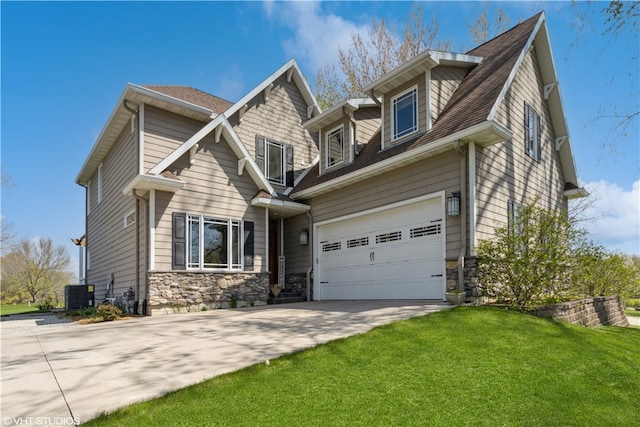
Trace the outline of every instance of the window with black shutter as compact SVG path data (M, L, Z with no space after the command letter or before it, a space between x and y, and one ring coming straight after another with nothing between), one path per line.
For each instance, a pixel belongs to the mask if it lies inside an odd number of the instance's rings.
M186 213L172 213L172 270L182 270L186 269Z

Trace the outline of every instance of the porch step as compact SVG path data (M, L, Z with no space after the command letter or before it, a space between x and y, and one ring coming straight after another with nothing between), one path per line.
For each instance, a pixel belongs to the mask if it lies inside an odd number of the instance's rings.
M305 302L307 300L302 293L293 291L282 290L277 297L274 297L272 293L269 293L269 296L267 300L267 304L271 305L272 304L281 304L301 302Z

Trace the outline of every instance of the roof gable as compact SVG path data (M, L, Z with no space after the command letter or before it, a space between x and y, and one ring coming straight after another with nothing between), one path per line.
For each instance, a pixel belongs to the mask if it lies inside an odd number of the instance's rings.
M374 137L350 166L321 176L316 173L308 173L292 192L293 197L306 197L315 193L314 186L319 192L329 191L341 182L363 179L371 174L389 170L394 162L398 165L438 152L446 147L453 148L452 138L486 138L487 143L510 138L510 131L494 120L495 112L502 102L525 56L533 44L542 56L543 78L556 82L556 74L547 34L544 13L540 12L506 32L470 51L463 57L468 60L481 57L482 61L469 71L440 114L430 131L398 145L382 150L379 133ZM566 182L577 182L571 149L566 132L566 125L557 85L549 86L549 102L555 134L561 137L556 143L564 142L558 147ZM381 79L381 83L375 82L367 88L374 96L378 94L373 89L390 87L390 76L395 75L396 70ZM423 58L415 61L416 65L432 60L428 51Z

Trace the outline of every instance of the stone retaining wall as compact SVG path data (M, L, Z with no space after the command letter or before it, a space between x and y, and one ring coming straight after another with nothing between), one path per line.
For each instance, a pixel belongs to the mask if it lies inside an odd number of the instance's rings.
M625 314L621 298L618 296L610 296L606 297L598 297L566 302L539 308L531 312L535 316L557 320L583 326L594 327L602 325L617 326L628 326L629 324Z
M149 310L151 314L167 314L191 311L200 311L204 309L212 309L266 305L269 291L269 273L247 273L243 272L231 273L195 272L173 271L171 272L154 272L148 273L149 287Z

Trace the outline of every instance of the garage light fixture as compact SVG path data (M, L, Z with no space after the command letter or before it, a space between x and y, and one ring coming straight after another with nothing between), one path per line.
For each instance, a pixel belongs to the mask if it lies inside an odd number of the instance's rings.
M447 212L448 216L456 216L460 215L460 193L458 192L453 192L452 195L447 198Z
M306 245L308 244L309 234L308 229L304 229L300 231L299 236L299 241L300 245Z

